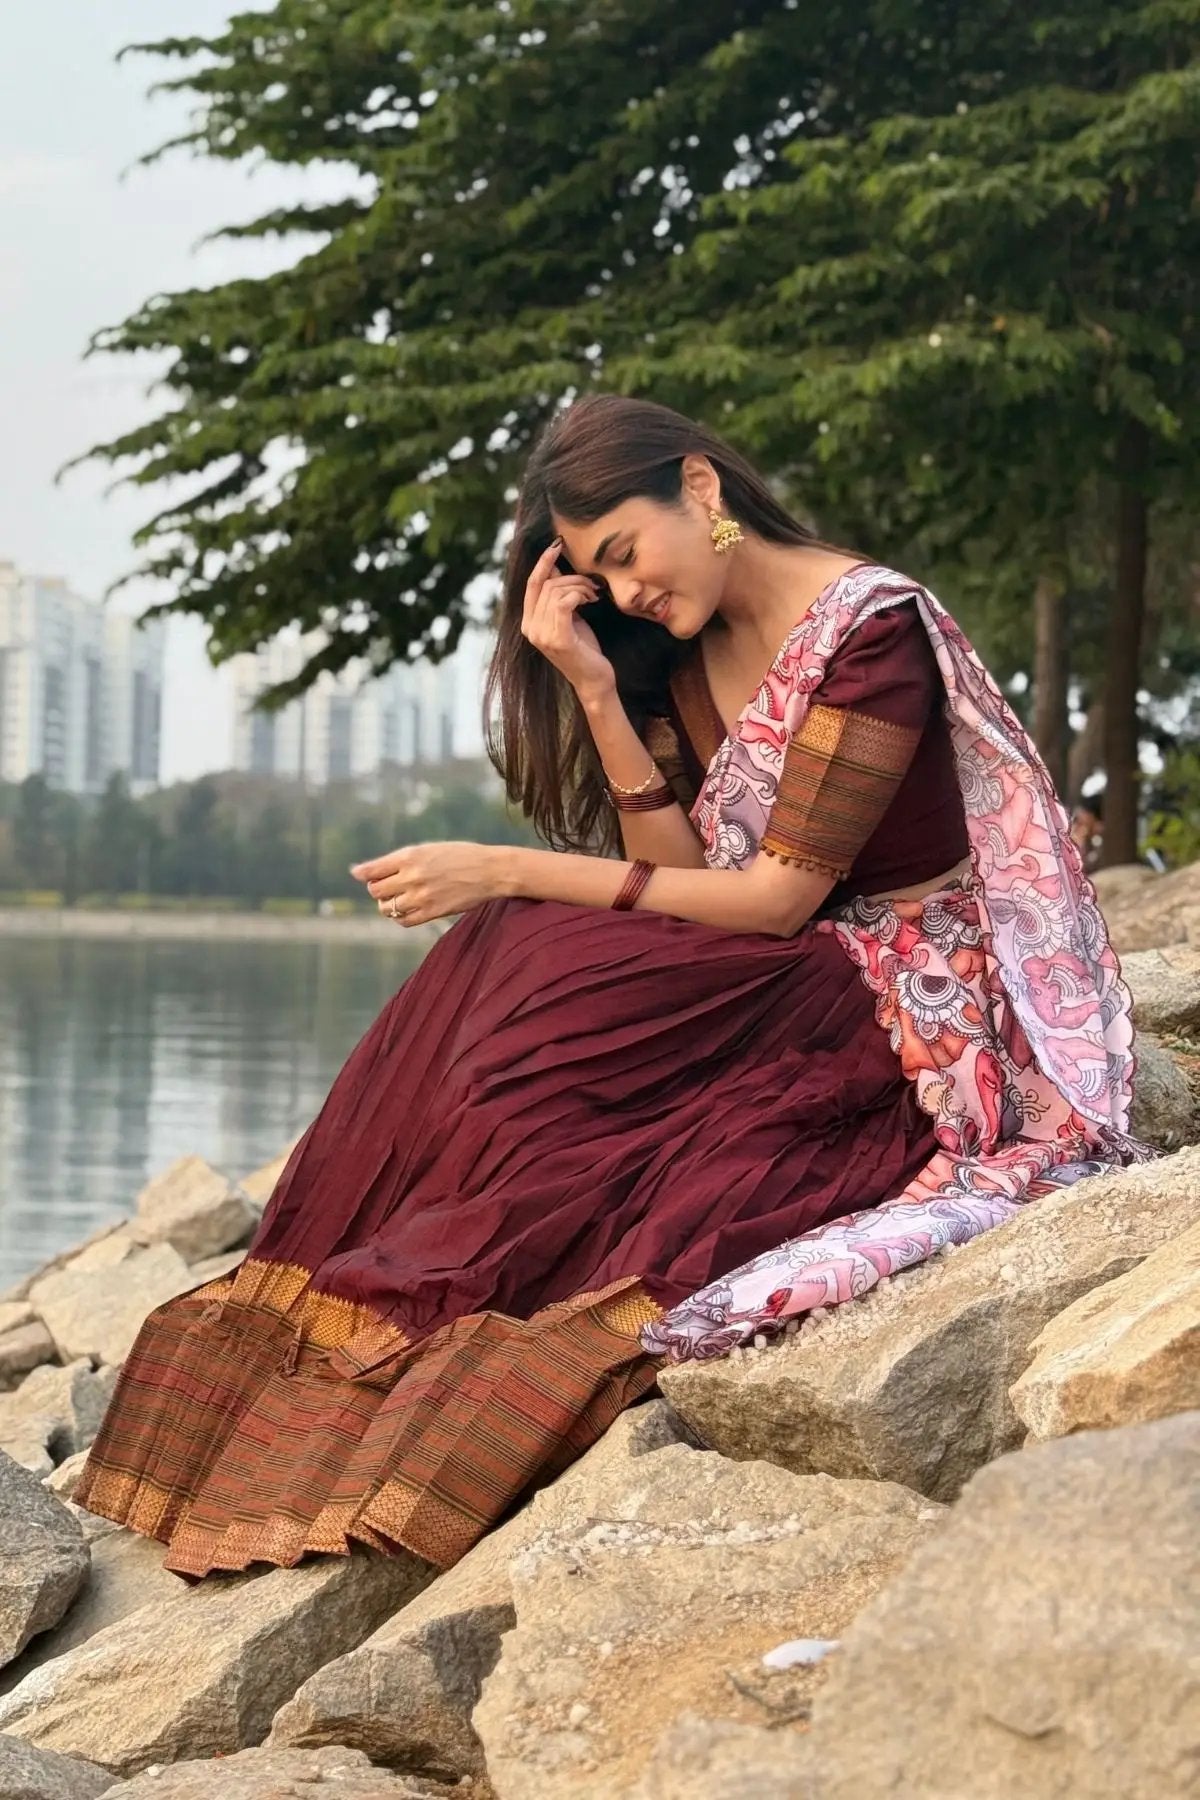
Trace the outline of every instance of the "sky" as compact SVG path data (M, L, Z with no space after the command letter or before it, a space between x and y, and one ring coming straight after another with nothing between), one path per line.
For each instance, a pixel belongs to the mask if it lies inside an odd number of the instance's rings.
M166 35L213 34L234 8L230 0L41 0L6 10L0 113L0 560L12 560L26 573L64 576L76 591L94 598L136 562L131 533L154 509L154 495L118 489L106 495L112 472L96 463L55 482L55 473L66 460L153 414L151 364L106 356L85 363L81 356L93 331L123 319L151 294L270 270L296 254L275 245L199 245L205 234L307 193L341 191L346 178L335 171L250 170L175 153L147 170L132 167L137 158L187 126L187 98L147 92L165 67L143 56L115 62L122 46ZM199 621L169 620L163 738L163 778L184 779L227 763L230 732L227 689L206 660ZM145 586L129 588L114 604L138 612L156 595Z

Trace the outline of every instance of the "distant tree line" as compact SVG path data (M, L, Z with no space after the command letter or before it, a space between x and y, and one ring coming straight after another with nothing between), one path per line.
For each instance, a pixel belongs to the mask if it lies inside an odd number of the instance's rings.
M524 822L508 813L491 772L477 765L416 784L408 770L397 771L386 798L368 800L351 784L306 790L297 781L230 774L210 775L134 798L123 775L113 775L102 795L88 800L54 790L37 774L20 784L0 784L0 893L56 892L69 904L135 895L200 901L221 899L254 909L273 899L362 901L362 889L347 875L350 864L403 844L451 838L493 843L534 841Z

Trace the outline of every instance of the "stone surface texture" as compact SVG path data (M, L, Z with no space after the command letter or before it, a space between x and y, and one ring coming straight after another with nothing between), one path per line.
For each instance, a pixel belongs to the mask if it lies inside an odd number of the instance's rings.
M162 1243L129 1255L118 1264L102 1268L78 1266L77 1262L47 1275L35 1284L30 1297L48 1328L64 1361L88 1355L113 1366L123 1362L147 1315L159 1305L199 1284L184 1260L170 1244Z
M682 1714L652 1749L640 1780L620 1800L812 1800L811 1759L799 1728L776 1724L750 1725L702 1718L694 1714Z
M253 1748L215 1760L189 1761L142 1774L109 1789L113 1800L318 1800L323 1794L330 1800L440 1800L431 1790L374 1767L362 1752L349 1748L331 1747L305 1751ZM472 1800L465 1789L461 1800Z
M1122 958L1122 974L1132 994L1134 1005L1133 1018L1138 1029L1156 1034L1196 1035L1200 1030L1200 947L1168 947L1132 953Z
M1199 1223L1125 1275L1085 1295L1051 1321L1033 1343L1034 1361L1009 1391L1013 1406L1034 1439L1043 1440L1081 1430L1146 1422L1200 1407L1200 1227Z
M1158 1150L1169 1151L1196 1141L1198 1134L1197 1108L1188 1079L1178 1060L1148 1033L1140 1033L1136 1040L1137 1067L1129 1127L1133 1135Z
M45 1365L31 1371L18 1388L0 1396L0 1447L13 1454L10 1443L42 1440L53 1464L66 1459L93 1442L116 1383L117 1371L111 1367L94 1370L89 1359L83 1356L65 1366Z
M836 1309L820 1325L761 1352L744 1352L722 1361L663 1369L661 1389L702 1442L732 1458L765 1458L792 1469L895 1480L939 1499L952 1500L977 1468L1023 1441L1024 1431L1007 1392L1031 1360L1033 1340L1053 1317L1084 1294L1128 1271L1200 1218L1200 1147L1105 1175L1031 1204L1007 1224L884 1284L863 1299Z
M246 1240L259 1220L259 1212L230 1180L198 1156L182 1158L153 1179L137 1196L134 1230L146 1244L167 1243L189 1264L225 1253Z
M1104 871L1096 878L1097 891L1114 946L1123 957L1130 953L1178 945L1200 948L1200 861L1172 873L1141 880L1117 880L1118 870Z
M16 1326L0 1335L0 1392L10 1390L21 1383L28 1372L42 1364L52 1361L56 1355L56 1347L52 1337L40 1318L33 1317L29 1322Z
M791 1637L838 1638L923 1539L941 1526L943 1510L894 1485L791 1475L767 1463L742 1465L678 1445L647 1457L623 1516L546 1530L514 1558L510 1570L516 1619L473 1714L497 1800L591 1800L630 1792L663 1733L686 1711L745 1725L795 1726L803 1722L825 1671L820 1663L775 1672L763 1664L764 1654Z
M10 1663L36 1634L52 1628L61 1619L85 1581L89 1565L89 1549L79 1525L64 1505L33 1475L0 1452L0 1668Z
M1193 1412L1150 1424L1059 1439L1003 1458L976 1476L943 1527L849 1628L816 1700L809 1743L819 1800L881 1800L910 1795L926 1800L1175 1800L1197 1793L1200 1758L1200 1414Z
M110 1772L85 1762L38 1750L20 1740L0 1735L0 1800L93 1800L112 1789L114 1778Z
M43 1747L92 1760L123 1775L134 1775L152 1764L229 1753L261 1742L277 1709L316 1668L358 1644L426 1580L430 1571L413 1559L362 1554L326 1558L256 1577L209 1578L179 1595L143 1606L76 1648L33 1671L0 1702L0 1729Z

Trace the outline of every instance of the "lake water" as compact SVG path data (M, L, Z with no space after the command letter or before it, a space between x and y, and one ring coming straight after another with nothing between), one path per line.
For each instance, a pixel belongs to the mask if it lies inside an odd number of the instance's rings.
M320 942L119 941L0 937L0 1290L108 1220L129 1212L146 1179L180 1156L197 1153L236 1179L270 1160L308 1125L349 1051L418 959L416 948Z

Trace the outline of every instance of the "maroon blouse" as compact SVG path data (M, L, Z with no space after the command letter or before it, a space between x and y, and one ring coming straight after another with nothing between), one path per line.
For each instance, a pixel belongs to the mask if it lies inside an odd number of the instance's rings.
M856 629L830 660L824 678L812 697L806 722L789 746L778 794L761 847L768 854L823 870L838 877L825 905L833 908L863 894L883 893L929 881L965 859L970 846L944 705L944 691L934 652L914 602L883 609ZM690 810L710 761L726 733L710 692L698 646L672 681L669 717L652 721L645 740L683 805Z

